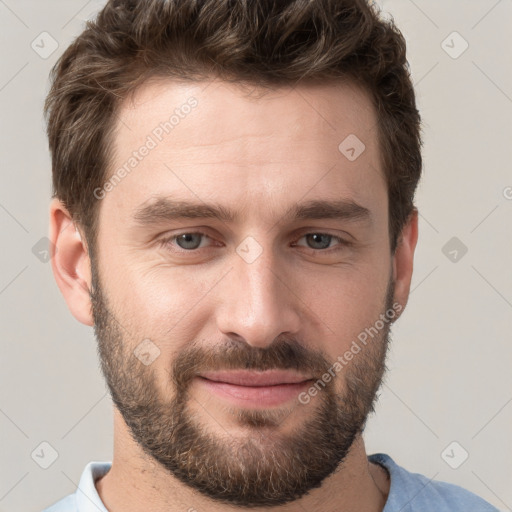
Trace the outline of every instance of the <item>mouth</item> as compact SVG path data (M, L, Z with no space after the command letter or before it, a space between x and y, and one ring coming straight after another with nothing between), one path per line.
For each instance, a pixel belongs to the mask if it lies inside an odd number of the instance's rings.
M207 390L223 399L227 399L240 405L256 408L265 408L282 404L297 398L300 392L310 384L313 378L293 371L271 370L259 372L243 370L235 371L203 372L197 376L199 381Z
M288 384L297 384L308 381L313 379L313 377L300 374L299 373L285 370L269 370L261 372L245 370L239 370L235 371L204 372L198 375L201 377L214 382L221 382L238 386L261 387Z

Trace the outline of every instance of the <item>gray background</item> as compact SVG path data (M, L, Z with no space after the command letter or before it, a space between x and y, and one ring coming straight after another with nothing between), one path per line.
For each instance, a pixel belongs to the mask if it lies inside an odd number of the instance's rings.
M440 480L457 483L483 497L502 510L512 510L512 320L512 222L512 78L510 59L512 47L512 2L508 0L453 1L399 0L379 2L394 18L408 41L408 54L424 124L424 176L416 199L421 214L420 230L410 302L403 317L395 324L388 374L375 415L369 421L365 437L369 453L386 452L407 469ZM75 490L84 465L91 460L112 460L111 402L99 370L93 332L73 319L54 281L41 239L48 235L48 209L50 198L50 164L42 114L50 67L104 1L65 0L0 0L1 73L0 78L1 128L0 139L2 146L0 202L1 253L0 258L1 365L0 408L1 449L0 511L37 511ZM52 448L58 456L52 463Z

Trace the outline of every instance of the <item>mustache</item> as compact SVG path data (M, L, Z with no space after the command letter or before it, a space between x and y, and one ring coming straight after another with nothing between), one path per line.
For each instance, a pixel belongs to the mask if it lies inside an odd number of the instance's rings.
M170 371L172 380L178 391L185 392L190 383L199 373L209 371L234 370L246 370L263 371L276 369L281 370L295 370L313 375L319 378L331 367L325 354L320 351L313 352L293 338L281 336L267 347L253 347L242 341L229 339L219 345L206 347L198 342L194 342L176 356Z

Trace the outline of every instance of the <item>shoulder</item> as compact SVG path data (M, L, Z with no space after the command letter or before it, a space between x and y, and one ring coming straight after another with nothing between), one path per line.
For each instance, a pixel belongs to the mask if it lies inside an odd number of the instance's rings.
M46 508L41 512L73 512L78 511L76 500L76 494L70 494L47 508Z
M42 512L107 512L98 494L95 486L95 482L109 471L112 462L100 462L92 461L87 464L83 471L76 491L72 494L70 494L43 510Z
M423 475L411 472L400 466L387 454L379 453L368 456L368 459L372 462L379 464L387 469L390 476L390 486L388 498L383 512L393 512L397 511L408 512L418 512L436 510L436 512L460 511L469 512L500 512L496 508L475 494L457 485L428 478Z

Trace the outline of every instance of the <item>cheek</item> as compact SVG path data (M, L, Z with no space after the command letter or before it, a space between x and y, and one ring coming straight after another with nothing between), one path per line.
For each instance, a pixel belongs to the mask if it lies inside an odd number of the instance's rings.
M204 311L203 300L218 278L214 276L210 279L206 276L202 276L198 270L192 279L189 273L184 273L180 268L161 268L135 262L127 262L120 270L114 295L123 319L132 337L153 339L163 351L177 349L178 344L184 344L197 338L198 332L208 317Z
M332 275L321 284L317 278L314 292L309 295L307 303L312 305L312 309L320 320L318 324L324 334L325 344L323 348L334 359L345 351L362 331L374 325L383 311L388 283L389 273L371 266L367 271L349 272L336 276Z

